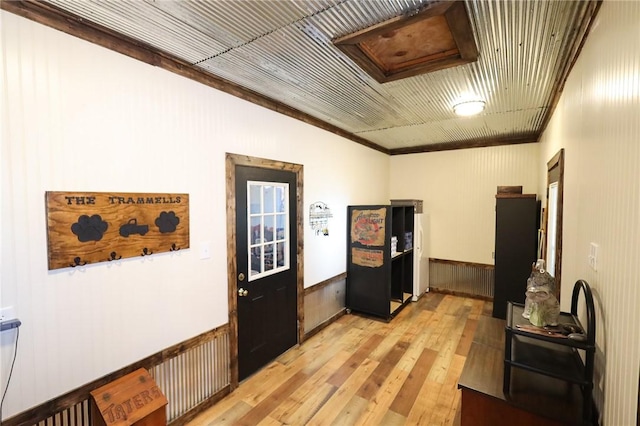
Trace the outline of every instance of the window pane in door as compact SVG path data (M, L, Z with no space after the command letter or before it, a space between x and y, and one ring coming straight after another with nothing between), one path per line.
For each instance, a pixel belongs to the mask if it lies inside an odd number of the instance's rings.
M272 215L265 215L264 218L264 238L265 242L272 242L274 239L274 216Z
M262 238L262 228L261 224L262 216L250 217L250 240L248 244L253 245L261 242Z
M273 259L274 251L274 245L272 244L268 244L264 246L264 271L270 271L274 269L274 257Z
M262 187L259 185L249 185L248 197L249 199L249 213L254 214L261 213L262 209Z
M275 198L275 188L272 186L263 186L264 194L264 213L273 213L275 209L275 204L274 206Z
M250 217L249 243L250 261L250 276L258 274L262 271L261 263L262 255L261 253L263 240L262 235L262 216Z
M277 267L281 267L285 265L285 243L281 242L280 242L278 243L277 244L277 254L276 263Z
M276 240L280 241L283 240L288 239L286 233L287 228L286 226L287 218L285 214L279 214L277 215L276 216Z
M276 187L276 212L281 213L287 212L286 211L286 199L287 195L284 187Z

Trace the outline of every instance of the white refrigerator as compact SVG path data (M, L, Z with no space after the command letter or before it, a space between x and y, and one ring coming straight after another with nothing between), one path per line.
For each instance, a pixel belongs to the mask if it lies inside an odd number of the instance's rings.
M423 211L423 201L411 199L395 199L390 201L392 205L414 205L414 229L413 234L414 244L414 252L413 291L412 300L416 301L429 290L429 237L430 221L429 214Z

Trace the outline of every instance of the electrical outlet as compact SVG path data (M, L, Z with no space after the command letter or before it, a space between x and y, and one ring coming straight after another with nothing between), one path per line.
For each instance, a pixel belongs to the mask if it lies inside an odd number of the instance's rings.
M0 321L4 321L16 318L15 311L13 307L9 306L10 307L0 308Z

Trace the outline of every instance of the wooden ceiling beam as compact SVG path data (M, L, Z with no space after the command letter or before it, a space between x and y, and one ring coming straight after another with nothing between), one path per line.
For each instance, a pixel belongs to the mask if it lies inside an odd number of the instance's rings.
M537 143L539 139L539 133L527 133L522 135L503 137L489 138L485 138L466 141L454 142L447 142L425 145L392 149L390 151L390 155L400 155L432 152L452 150L509 145L532 143Z

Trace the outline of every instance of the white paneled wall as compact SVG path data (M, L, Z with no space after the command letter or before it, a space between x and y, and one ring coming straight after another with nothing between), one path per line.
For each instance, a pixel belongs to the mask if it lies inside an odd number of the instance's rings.
M597 341L598 347L596 400L601 412L603 426L635 425L640 359L640 70L640 1L605 1L577 62L569 77L553 117L541 141L540 186L539 193L544 194L547 161L561 148L565 148L565 190L563 234L562 310L569 309L571 289L575 281L580 278L587 280L593 289L597 305ZM587 264L590 243L599 244L597 267L595 271Z
M0 23L2 55L1 236L1 307L12 306L22 322L18 359L2 412L4 419L170 346L227 322L225 151L304 165L304 210L311 202L322 201L331 207L330 235L316 237L308 225L308 214L305 210L305 283L306 287L345 272L346 205L388 201L388 156L316 128L159 69L3 11ZM154 192L190 193L190 250L50 272L47 263L44 194L46 190L67 191ZM15 338L13 334L1 333L0 383L4 391ZM199 260L199 245L211 241L211 259Z
M523 193L537 193L539 174L538 166L539 160L537 143L520 145L502 146L395 156L391 156L391 198L402 198L423 199L425 212L430 213L430 257L443 259L492 264L495 238L495 197L497 186L512 185L523 186Z

